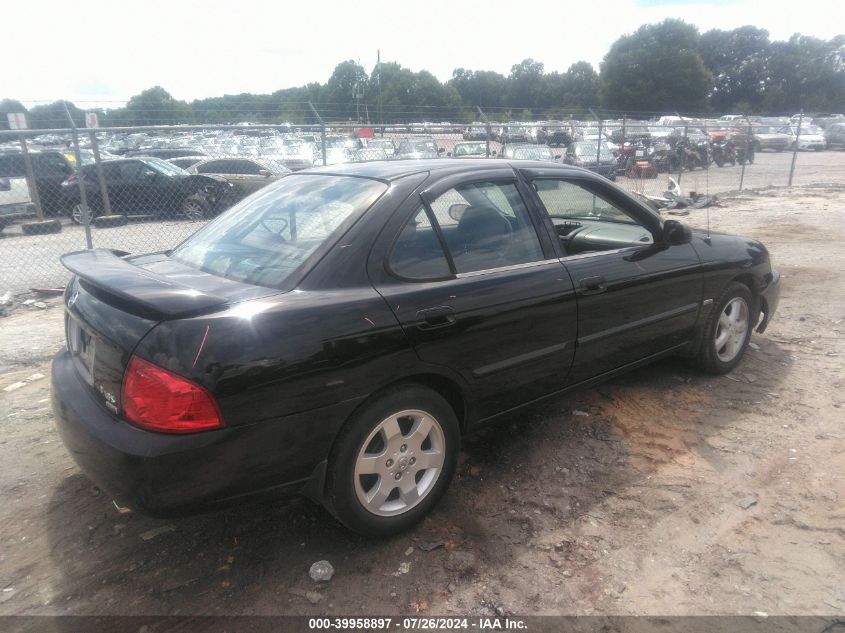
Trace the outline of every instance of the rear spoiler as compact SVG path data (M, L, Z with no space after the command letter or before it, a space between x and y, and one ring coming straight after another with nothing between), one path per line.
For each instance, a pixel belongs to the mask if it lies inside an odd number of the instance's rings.
M92 288L92 294L99 295L106 303L115 303L127 311L161 320L171 319L204 311L228 302L224 298L176 283L169 278L137 266L108 249L95 249L70 253L59 257L62 264L81 279L83 284Z

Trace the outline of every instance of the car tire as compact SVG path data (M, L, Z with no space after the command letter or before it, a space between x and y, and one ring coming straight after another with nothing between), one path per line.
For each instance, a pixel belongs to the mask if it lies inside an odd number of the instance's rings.
M738 282L732 282L725 289L708 317L703 329L700 349L695 359L695 364L703 371L717 376L730 372L742 360L750 339L756 307L752 294L748 287Z
M444 398L430 389L414 384L402 384L386 392L354 414L338 435L329 459L324 500L324 504L340 522L350 529L367 536L387 536L406 530L424 517L434 506L447 488L456 468L460 439L460 430L455 412ZM423 469L422 463L432 465Z
M83 219L83 211L81 203L76 203L71 210L70 217L73 222L78 225L84 225ZM89 224L92 224L94 219L98 216L98 212L89 205L88 209L89 213Z
M189 221L197 221L205 219L207 217L209 206L205 198L197 194L194 194L187 197L182 204L182 213Z

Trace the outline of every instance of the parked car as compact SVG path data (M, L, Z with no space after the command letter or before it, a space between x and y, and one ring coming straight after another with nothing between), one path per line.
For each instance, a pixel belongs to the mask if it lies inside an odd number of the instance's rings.
M266 139L259 148L259 156L264 159L277 162L283 165L289 170L295 171L312 167L317 164L318 156L317 146L297 138L283 138Z
M167 159L195 156L205 156L206 153L196 148L166 148L148 149L143 148L135 150L128 150L122 156L127 157L146 156Z
M40 150L29 152L38 195L43 212L47 215L55 215L67 212L71 206L69 200L65 197L62 184L74 171L73 166L61 150ZM0 150L0 177L13 179L26 178L25 160L20 150Z
M168 162L182 169L188 170L187 169L198 163L208 159L208 155L195 155L191 156L167 159Z
M386 152L382 149L366 147L366 148L355 150L353 154L353 160L357 162L370 161L375 161L388 160L389 158Z
M780 152L791 146L794 139L791 133L786 132L783 127L769 126L760 125L753 128L752 133L752 142L754 146L754 150L758 152L769 149Z
M673 354L688 357L704 371L724 375L740 363L754 328L764 331L777 307L780 283L764 245L750 238L692 230L676 219L665 219L608 181L582 169L537 162L432 160L416 163L390 161L308 170L285 177L201 229L172 251L126 258L104 249L63 255L62 262L74 275L65 292L67 346L52 363L53 411L60 436L83 471L121 506L152 514L166 514L258 492L300 492L322 502L345 526L368 535L388 535L407 528L429 512L444 492L457 467L461 434L480 428L504 414Z
M845 148L845 123L836 123L828 126L825 130L825 139L827 147L831 149L836 148Z
M529 135L525 126L517 124L508 124L500 127L497 133L497 140L503 144L516 143L527 143L531 141L531 137Z
M233 186L229 194L230 204L235 202L265 187L271 183L291 173L289 169L277 161L240 158L223 158L221 159L213 159L198 163L187 170L188 174L212 174L223 178Z
M797 124L789 128L792 136L792 140L791 147L800 150L806 150L821 151L825 149L827 145L824 132L820 127L811 124L805 125L802 123L800 130L800 136L797 136L799 131Z
M563 157L563 162L567 164L582 167L606 177L611 180L616 180L616 160L611 150L602 143L600 151L597 143L587 142L575 142L570 144Z
M487 141L480 142L472 141L470 142L459 142L454 145L451 153L446 154L454 158L461 158L459 159L472 158L487 157Z
M512 144L504 146L501 156L506 159L521 160L555 161L556 157L548 146L543 145L525 144Z
M173 218L179 216L195 219L211 216L228 207L232 201L232 186L225 178L211 175L193 175L161 159L152 157L120 158L101 164L111 209L116 214L127 216L149 216L159 218ZM87 165L82 168L82 176L92 219L104 214L105 207L95 166ZM81 204L77 176L73 175L62 183L64 194L72 204L71 219L78 224L84 223L84 211Z
M393 158L396 152L396 147L392 139L373 138L366 141L365 150L382 150L388 158Z
M444 152L444 148L439 148L433 138L429 137L403 139L400 143L395 154L395 158L400 159L412 159L437 158L440 154Z
M487 128L485 124L481 123L475 123L463 130L462 137L466 141L482 140L486 141L488 136ZM491 130L490 136L490 140L493 140L494 135Z
M31 201L28 184L25 177L0 177L0 232L13 223L19 221L36 217L35 207Z

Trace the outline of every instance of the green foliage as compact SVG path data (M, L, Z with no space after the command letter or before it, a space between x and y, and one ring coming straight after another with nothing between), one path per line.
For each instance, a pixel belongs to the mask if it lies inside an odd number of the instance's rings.
M456 68L444 84L428 71L413 71L395 62L384 62L369 73L358 63L349 59L338 64L325 84L315 82L266 94L239 94L201 99L188 103L177 100L158 85L131 98L125 107L99 112L101 125L159 125L185 123L234 123L245 121L260 123L316 123L308 102L314 103L326 121L370 120L387 122L420 120L468 122L479 118L475 106L481 106L491 118L505 121L513 119L586 117L587 108L600 106L606 110L634 114L640 112L794 113L800 110L842 112L845 102L845 34L827 41L797 34L786 41L770 42L768 31L749 25L726 31L714 29L700 35L694 26L673 18L659 23L644 25L614 42L601 64L600 74L586 61L576 61L564 72L545 72L544 64L529 57L512 66L508 76L493 71ZM28 112L20 101L0 99L0 129L7 129L6 112L26 111L30 128L66 127L68 123L63 101L32 107ZM78 127L84 125L84 112L69 102L68 107Z
M713 78L697 50L699 37L696 27L676 19L667 19L660 23L641 26L635 33L620 37L611 47L601 64L601 80L600 93L602 105L610 109L633 111L703 111L706 106L706 100Z

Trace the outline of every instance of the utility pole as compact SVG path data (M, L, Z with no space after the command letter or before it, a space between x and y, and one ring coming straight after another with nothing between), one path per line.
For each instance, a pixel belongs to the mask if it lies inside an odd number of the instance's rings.
M378 93L378 118L379 122L383 127L382 104L382 96L380 78L380 50L377 50L377 56L376 77ZM384 130L382 126L382 135L384 134Z

